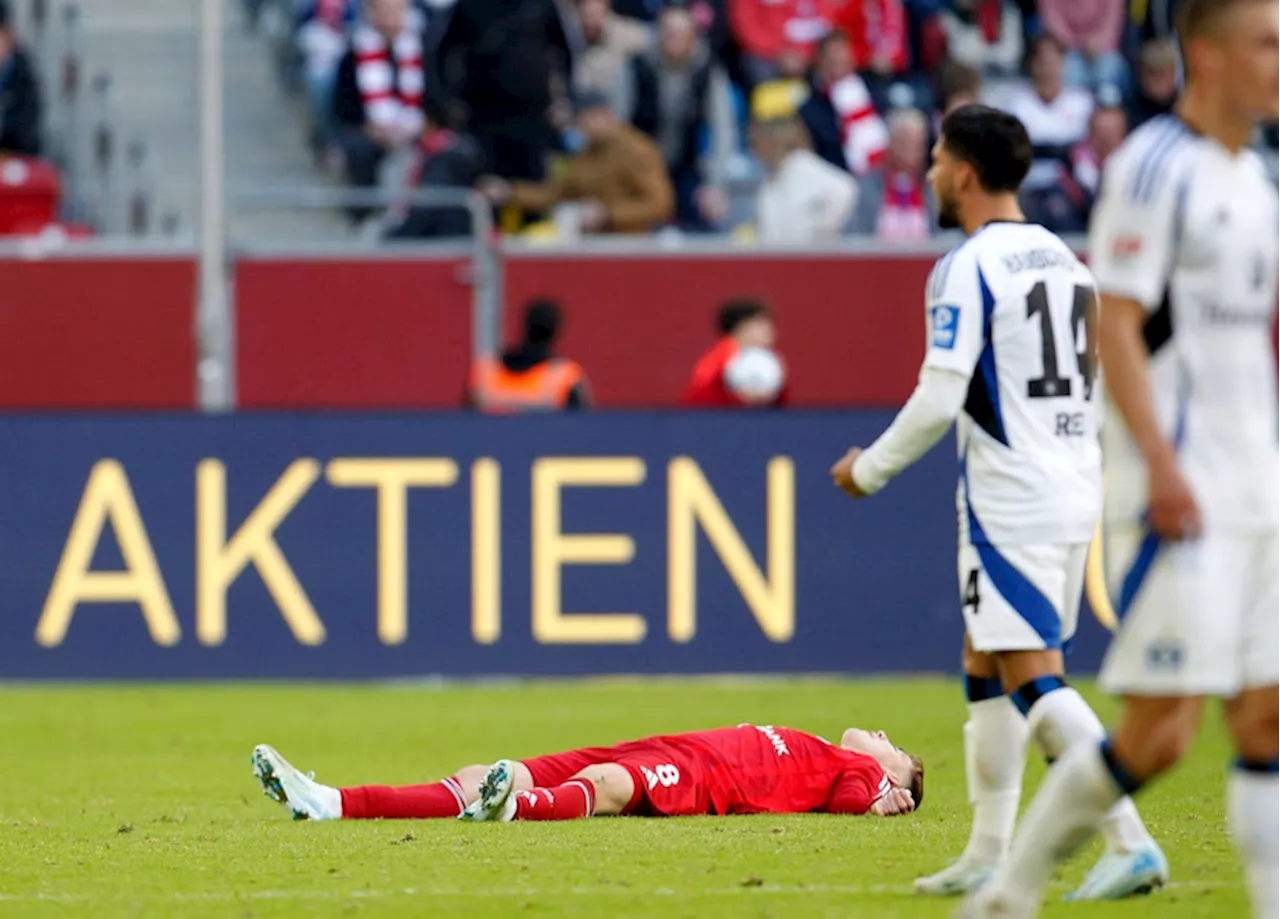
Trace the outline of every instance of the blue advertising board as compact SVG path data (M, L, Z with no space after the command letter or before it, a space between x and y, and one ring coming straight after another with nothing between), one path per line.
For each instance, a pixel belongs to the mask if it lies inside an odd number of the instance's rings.
M954 449L946 442L875 499L854 503L832 488L828 467L849 445L871 442L891 418L880 411L753 414L628 414L499 419L454 415L244 415L224 417L9 417L0 423L0 679L360 678L640 673L955 672L961 637L955 572ZM1074 669L1095 667L1106 632L1086 615Z

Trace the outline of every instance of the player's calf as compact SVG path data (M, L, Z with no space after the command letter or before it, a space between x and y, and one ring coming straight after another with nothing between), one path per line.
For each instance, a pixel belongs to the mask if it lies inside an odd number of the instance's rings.
M1280 807L1277 761L1280 725L1280 696L1275 685L1249 690L1227 703L1227 715L1238 755L1228 782L1228 815L1232 834L1244 860L1255 916L1269 918L1280 914L1280 829L1275 816Z
M1108 742L1109 755L1135 789L1153 779L1180 761L1194 740L1203 710L1203 700L1199 698L1167 697L1127 697L1118 726Z

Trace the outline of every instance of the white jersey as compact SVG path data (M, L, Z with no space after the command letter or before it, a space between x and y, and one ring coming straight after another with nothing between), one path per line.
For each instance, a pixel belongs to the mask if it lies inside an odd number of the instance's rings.
M1092 275L1065 243L1042 226L1001 222L987 225L936 265L927 290L929 340L925 366L961 373L970 379L969 393L957 426L962 473L957 498L963 538L975 544L1088 543L1093 537L1101 511L1101 455L1094 392L1097 293Z
M1277 196L1259 157L1250 150L1235 155L1171 116L1156 119L1136 131L1108 162L1091 231L1091 262L1102 292L1138 301L1150 313L1145 330L1156 409L1163 432L1179 449L1181 467L1198 498L1207 527L1237 531L1275 531L1278 521L1277 385L1273 332L1277 289ZM1121 418L1112 407L1106 430L1108 520L1117 523L1140 521L1147 501L1146 469Z

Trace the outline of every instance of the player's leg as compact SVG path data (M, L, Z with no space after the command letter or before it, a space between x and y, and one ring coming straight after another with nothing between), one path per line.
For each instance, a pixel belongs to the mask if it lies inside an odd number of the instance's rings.
M1000 655L1002 677L1014 703L1027 719L1031 737L1051 765L1076 743L1099 744L1105 736L1105 729L1091 707L1065 679L1064 654L1055 648L1041 651L1013 651ZM1106 852L1072 896L1079 899L1118 899L1163 885L1169 877L1166 858L1147 830L1130 798L1118 799L1102 821L1100 829L1106 845ZM1060 642L1064 648L1075 634L1083 592L1088 553L1087 545L1064 547L1032 547L1024 564L1028 571L1044 570L1039 579L1047 597L1053 597L1057 586L1044 575L1057 569L1063 573ZM1062 568L1055 569L1055 555L1064 551ZM1036 555L1045 555L1037 565Z
M1280 914L1280 878L1277 873L1280 862L1280 827L1276 821L1280 805L1277 781L1277 765L1280 748L1280 624L1275 612L1280 605L1280 578L1276 569L1280 563L1280 550L1274 537L1254 540L1245 549L1251 557L1249 580L1254 584L1244 624L1244 685L1248 688L1227 703L1227 716L1238 757L1228 783L1228 821L1243 859L1256 916L1271 919Z
M971 915L1032 916L1058 864L1089 840L1117 801L1136 792L1180 759L1194 739L1203 707L1202 696L1232 694L1239 684L1240 602L1239 583L1219 576L1221 554L1212 538L1167 547L1148 557L1146 577L1131 577L1120 610L1125 615L1100 674L1103 688L1126 695L1120 723L1110 739L1098 744L1078 744L1068 751L1050 772L1024 816L1008 858L997 871L990 884L973 899ZM1201 609L1214 611L1212 616L1199 614Z
M316 782L311 774L303 774L269 745L260 745L253 751L252 766L265 794L289 808L295 819L323 820L334 819L433 819L458 817L469 802L478 797L478 787L488 767L479 765L464 767L441 781L425 784L401 786L381 786L377 785L334 787ZM532 779L527 768L517 763L514 778L516 788L532 787Z
M488 769L480 784L479 797L463 814L464 820L507 822L514 820L566 820L623 813L636 797L636 787L632 772L619 763L602 763L585 768L576 775L553 787L516 788L514 762L500 761Z
M477 799L480 785L489 767L482 765L471 765L438 782L420 785L398 786L360 786L340 788L341 800L341 817L348 819L427 819L459 817L470 803ZM531 788L534 784L528 768L522 763L516 762L513 768L513 780L515 789Z
M971 889L987 877L1007 850L1016 823L1025 765L1027 733L1026 722L1003 692L995 659L973 649L970 639L966 635L963 656L968 717L963 733L968 794L973 813L970 838L959 859L936 874L915 880L916 892L940 896L955 895ZM962 553L960 569L962 573L962 591L971 568Z

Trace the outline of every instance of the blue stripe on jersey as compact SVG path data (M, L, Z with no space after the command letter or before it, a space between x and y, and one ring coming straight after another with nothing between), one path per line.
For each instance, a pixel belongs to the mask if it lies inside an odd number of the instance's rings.
M1044 594L991 545L970 505L968 512L970 541L977 551L984 571L992 584L1013 610L1030 625L1044 642L1047 649L1053 650L1061 648L1061 619L1058 612Z
M1160 149L1161 145L1176 134L1174 120L1168 116L1157 116L1132 134L1129 141L1133 146L1145 142L1145 147L1131 172L1128 198L1136 200L1138 196L1138 189L1142 184L1154 154Z
M1176 154L1193 136L1183 123L1174 117L1169 120L1169 127L1161 133L1159 139L1153 142L1139 164L1131 191L1131 197L1139 203L1148 204L1152 203Z
M1122 620L1131 607L1146 580L1163 544L1161 538L1150 530L1144 537L1131 565L1123 578L1120 595L1116 608L1117 618Z
M972 420L989 435L1002 444L1009 446L1000 406L998 376L992 333L992 321L995 305L995 299L979 266L978 271L983 310L983 325L984 345L971 381L964 408Z

